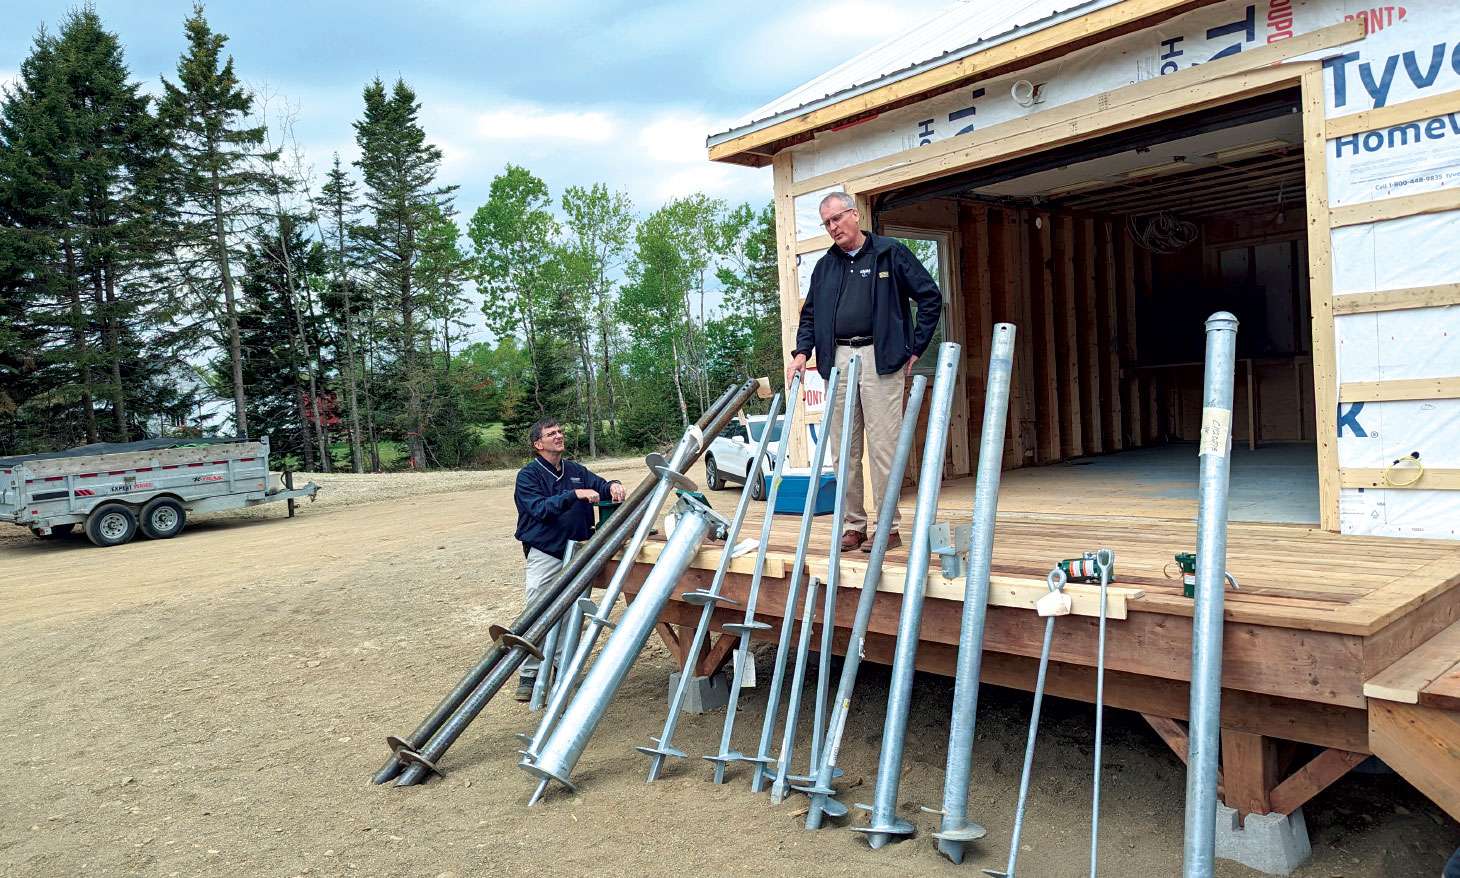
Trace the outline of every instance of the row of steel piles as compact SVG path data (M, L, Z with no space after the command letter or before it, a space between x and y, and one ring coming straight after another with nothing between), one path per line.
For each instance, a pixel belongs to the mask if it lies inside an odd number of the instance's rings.
M633 602L624 610L590 669L565 705L563 713L539 748L521 761L520 768L541 779L528 804L536 804L553 780L572 790L576 788L569 777L633 663L638 659L659 615L690 563L713 528L722 539L727 531L727 523L704 503L692 496L682 496L675 507L674 525L664 549L643 582Z
M590 618L590 629L580 638L577 651L560 670L554 696L569 690L598 634L606 624L626 576L680 472L696 461L708 443L706 437L717 434L755 392L759 382L751 380L726 389L677 443L668 460L652 454L649 461L662 471L644 480L626 498L614 517L578 548L550 586L540 591L508 628L493 626L494 645L408 736L386 738L392 754L372 779L377 784L395 779L397 786L410 786L440 772L436 762L475 719L529 655L541 656L546 636L568 614L617 552L625 551L599 609ZM544 718L554 713L551 702Z
M1220 714L1221 668L1226 552L1233 388L1238 320L1228 312L1216 312L1206 322L1202 429L1199 448L1197 587L1193 615L1192 655L1183 862L1183 878L1212 878L1214 866ZM1099 868L1099 829L1101 793L1106 614L1115 553L1106 548L1092 554L1099 573L1100 594L1099 627L1096 672L1094 765L1088 874L1095 878ZM1047 616L1006 869L983 871L996 878L1015 878L1056 616ZM1066 574L1056 565L1047 578L1051 592L1062 591Z
M673 485L688 486L682 475L685 441L700 447L729 417L708 415L658 469L659 482L640 486L611 527L584 545L556 585L557 597L544 608L536 600L493 650L523 651L544 637L588 581L562 581L591 568L596 574L633 526L635 534L599 610L589 602L591 635L583 637L552 689L553 697L521 766L541 779L534 803L553 779L571 788L570 773L676 585L709 531L718 529L727 542L710 588L682 596L703 607L687 665L655 747L637 748L651 758L649 780L657 779L666 759L685 755L671 745L680 703L717 605L730 602L720 594L735 540L749 505L751 486L747 483L731 523L690 497L680 499L677 522L657 563L616 627L606 617L650 524ZM722 783L728 764L750 762L752 788L759 792L768 782L777 801L793 780L809 797L807 829L846 812L831 788L902 478L914 439L927 378L915 376L881 509L830 720L823 722L844 500L848 435L859 361L848 368L834 508L831 565L826 588L812 746L806 775L790 774L799 705L806 674L819 580L812 578L801 600L810 529L841 378L833 368L822 427L818 434L765 716L754 756L731 750L738 697L749 660L749 639L769 626L754 617L776 501L787 466L788 436L777 456L743 622L721 627L741 640L718 754L704 757L715 765L715 782ZM1220 683L1221 633L1235 317L1221 312L1209 319L1201 461L1198 574L1191 699L1192 749L1188 775L1186 877L1205 878L1211 874ZM937 846L955 863L985 830L968 819L967 806L981 656L1015 332L1010 324L997 324L993 335L970 540L949 746ZM924 445L876 787L868 825L855 827L875 849L914 830L896 811L916 651L931 554L930 531L936 511L960 349L950 342L939 349ZM1055 617L1048 616L1007 870L989 874L1014 875ZM1097 676L1096 762L1089 869L1097 872L1104 615L1113 554L1101 550L1101 632ZM780 751L770 755L788 664L795 657ZM581 686L573 685L602 627L615 628ZM392 755L416 769L432 750L429 740L419 753L403 747ZM781 401L777 398L756 454L754 468L758 473ZM788 388L786 424L793 420L800 379ZM1063 589L1064 575L1057 566L1048 579L1051 591ZM505 661L499 657L483 683L490 684ZM791 634L798 614L803 628L793 646ZM460 707L468 710L482 687L478 686ZM458 720L459 709L432 739Z
M727 765L742 761L753 763L752 789L759 791L764 784L771 728L764 728L756 755L748 755L731 749L740 691L744 684L745 671L751 662L749 648L754 632L769 629L768 625L755 619L756 610L774 518L774 512L789 460L786 453L791 442L788 431L781 441L775 472L767 495L765 515L742 622L723 625L721 631L739 638L736 652L745 658L735 664L722 733L719 753L703 757L714 764L714 782L723 783ZM828 438L825 426L834 409L838 390L839 370L833 366L828 377L825 414L811 460L802 523L787 602L788 623L783 625L781 642L777 652L776 667L768 697L767 718L773 717L783 678L789 632L796 600L799 596L799 580L804 568L806 546L809 541L810 526L820 485L820 475Z
M681 499L680 515L666 546L583 681L565 707L562 718L540 744L529 748L519 766L540 779L528 804L539 801L551 781L574 790L570 775L607 707L642 648L656 620L699 547L709 526L719 528L725 548L709 589L684 593L682 600L704 607L691 642L686 668L670 701L668 717L653 747L635 748L651 758L649 781L657 778L666 759L687 755L673 746L672 738L689 679L707 634L714 608L721 603L736 603L720 594L737 539L753 495L753 485L747 482L729 524L693 498ZM780 411L781 396L773 397L766 425L752 461L752 472L758 472ZM772 501L784 471L786 442L782 442L772 493ZM799 395L800 381L797 377L788 388L792 401ZM760 550L762 563L766 545L763 539Z
M725 548L709 588L702 591L688 592L681 596L684 602L702 607L684 662L683 668L669 702L666 719L659 736L651 738L655 746L635 748L651 758L646 782L652 782L659 778L667 758L686 758L687 754L672 745L682 705L709 632L715 609L721 604L734 605L739 603L720 595L733 555L735 544L754 495L754 483L748 478L738 501L726 540ZM764 429L750 464L750 473L761 474L764 457L781 412L782 397L778 395L772 399ZM801 377L796 375L787 389L787 411L783 423L788 426L793 418L795 405L800 393ZM779 489L779 478L790 444L788 437L779 444L776 467L772 470L776 478L775 490ZM762 537L758 557L762 570L767 541ZM772 516L769 507L764 520L770 523Z
M815 752L819 747L824 717L824 695L829 674L829 637L833 628L841 544L840 535L845 516L845 497L848 478L848 462L861 368L861 356L854 355L850 359L844 379L844 392L836 467L828 578L825 582L825 607L822 619L823 645L819 654L817 683L813 709L813 729L810 764L814 766ZM758 762L762 773L771 780L770 795L774 804L784 801L792 780L804 783L809 780L810 766L806 776L792 776L791 771L815 618L815 599L822 580L812 577L803 600L801 630L795 649L795 657L779 751L773 762ZM820 435L823 445L830 443L829 423L837 414L832 404L834 397L829 396ZM808 502L803 517L803 540L800 555L805 553L815 509L814 502ZM769 705L763 726L762 747L768 745L766 730L774 734L774 719ZM782 632L786 636L790 627L784 624L794 618L794 606L789 596ZM789 640L787 635L778 646L777 670ZM812 471L812 479L819 482L819 468ZM779 686L772 691L779 696Z

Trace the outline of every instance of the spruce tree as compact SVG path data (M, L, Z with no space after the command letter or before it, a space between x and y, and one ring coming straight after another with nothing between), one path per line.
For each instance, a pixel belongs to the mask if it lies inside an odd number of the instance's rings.
M163 314L148 306L155 296L158 226L167 224L170 210L161 185L165 164L159 130L138 84L130 80L118 39L106 31L95 11L87 8L68 14L57 37L41 32L0 112L0 207L7 241L0 245L0 284L24 312L5 335L28 338L30 369L44 368L47 380L38 383L35 425L48 446L102 438L95 411L98 396L111 405L110 438L126 441L138 432L150 411L138 400L162 398L154 389L167 381L168 359L157 352ZM21 402L7 392L18 412Z
M249 421L261 432L279 437L271 446L279 454L298 454L306 470L313 470L317 464L316 425L323 413L317 410L319 395L311 396L308 385L310 366L303 342L314 332L313 316L299 313L296 306L295 274L322 274L326 269L322 245L305 239L298 217L286 216L282 231L267 226L257 229L241 260L239 317L241 344L247 355L244 359L244 378L251 390L248 402ZM304 333L289 330L305 317Z
M335 343L342 356L339 367L346 393L348 431L353 472L364 473L364 457L362 445L361 406L357 377L359 362L356 347L356 310L358 299L350 269L349 227L357 213L355 184L342 168L340 158L337 152L320 192L320 202L316 207L316 215L321 221L320 233L329 251L330 276L334 295L340 299L339 336Z
M436 215L451 215L450 197L456 186L439 186L435 181L442 155L440 149L428 143L419 119L420 108L414 92L400 79L388 91L378 78L363 90L364 113L354 125L361 154L357 162L365 186L363 201L369 219L352 230L359 247L361 271L373 297L394 314L386 329L386 338L401 385L402 409L399 424L409 446L411 466L419 469L428 466L424 438L429 425L428 397L432 392L431 362L425 354L429 338L429 291L423 288L418 270L423 231Z
M50 387L53 398L75 398L80 407L71 407L89 443L98 440L88 372L86 323L79 309L79 286L60 258L66 212L60 202L69 172L69 153L64 149L62 77L52 37L43 29L36 37L14 85L6 89L0 108L0 413L6 425L4 448L28 451L34 440L20 408ZM74 294L77 311L65 310L69 344L52 342L56 322L51 307Z
M241 237L251 231L257 220L256 207L268 186L267 175L258 170L259 163L277 157L265 148L265 127L248 125L254 97L239 83L231 57L222 55L228 37L212 30L199 3L184 24L188 47L177 64L177 84L165 80L160 116L168 131L171 154L177 170L175 182L182 209L177 248L185 286L201 299L199 311L216 314L220 296L222 303L220 334L226 347L233 392L236 432L249 435L234 263L241 249Z

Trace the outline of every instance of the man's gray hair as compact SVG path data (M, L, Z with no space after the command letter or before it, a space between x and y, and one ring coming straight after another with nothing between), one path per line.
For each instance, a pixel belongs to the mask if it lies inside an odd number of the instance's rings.
M822 199L819 206L819 209L823 208L833 201L839 202L842 210L851 209L856 209L856 203L854 197L847 193L842 191L837 191L829 194Z

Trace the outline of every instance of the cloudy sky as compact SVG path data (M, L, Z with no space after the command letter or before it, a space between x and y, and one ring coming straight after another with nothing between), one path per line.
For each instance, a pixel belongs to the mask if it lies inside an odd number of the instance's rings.
M351 3L266 0L215 0L206 10L213 28L227 34L239 75L258 93L272 95L273 107L294 106L297 137L317 171L337 149L347 161L356 155L351 122L359 116L361 87L372 78L403 78L419 93L428 137L445 151L442 177L460 186L458 208L467 216L484 200L491 179L510 160L544 177L556 195L567 185L601 181L629 193L641 213L691 191L759 203L771 197L770 172L709 163L705 158L704 137L724 124L950 5L955 0L850 0L802 3L755 0L721 3L560 0L556 2L472 2L468 0L356 0ZM132 74L154 91L161 76L173 77L190 0L93 0L106 26L121 37ZM0 36L0 79L12 77L40 25L55 30L75 1L11 0Z

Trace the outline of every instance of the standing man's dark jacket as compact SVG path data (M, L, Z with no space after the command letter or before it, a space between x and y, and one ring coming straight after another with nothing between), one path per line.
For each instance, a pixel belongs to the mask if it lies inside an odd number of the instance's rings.
M863 251L870 247L872 332L876 371L883 376L901 369L912 355L921 357L933 337L942 309L942 296L934 280L916 256L895 238L868 233L857 263L868 257ZM854 260L834 243L816 265L811 276L809 293L803 303L793 356L798 353L815 354L816 366L823 378L829 378L829 371L835 361L837 309ZM909 313L909 303L916 303L915 322Z
M538 455L517 474L514 498L518 514L518 520L515 538L523 543L525 555L530 547L562 560L568 540L583 541L593 534L594 506L577 497L574 491L584 488L595 489L603 499L610 495L610 483L572 460L562 459L560 471L556 470Z

